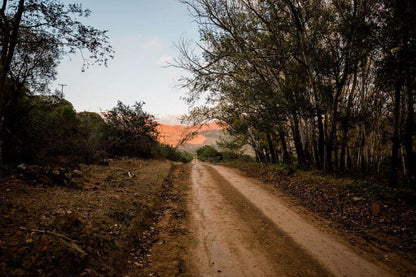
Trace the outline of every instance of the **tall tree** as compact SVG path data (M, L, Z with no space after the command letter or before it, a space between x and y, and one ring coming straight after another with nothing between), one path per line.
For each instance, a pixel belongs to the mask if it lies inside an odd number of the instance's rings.
M83 24L75 18L81 18L89 15L90 11L82 8L81 4L74 4L66 5L58 0L3 0L0 9L0 130L2 130L5 118L5 110L10 102L18 96L18 91L9 90L9 84L15 81L17 74L22 78L18 81L28 81L30 77L39 77L44 74L38 74L41 68L46 68L45 62L50 61L51 55L69 53L80 51L84 59L84 68L93 63L106 64L108 58L112 56L113 50L109 44L106 32ZM36 57L24 55L24 49L40 55L42 62L35 61ZM0 134L0 150L2 140ZM56 59L59 60L59 55L55 55ZM31 63L31 67L24 67ZM83 54L83 50L88 53Z

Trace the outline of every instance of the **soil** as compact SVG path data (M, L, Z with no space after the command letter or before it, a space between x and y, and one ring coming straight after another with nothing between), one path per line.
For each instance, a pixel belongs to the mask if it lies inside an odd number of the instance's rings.
M128 272L123 277L134 276L186 276L190 274L187 272L188 250L188 246L191 239L191 236L188 230L189 216L187 209L187 199L190 185L189 180L191 169L191 164L174 164L172 171L170 187L164 198L164 211L159 222L154 226L156 231L152 237L152 241L151 248L145 256L147 263L131 263Z
M243 196L213 169L205 165L197 163L193 168L192 176L191 225L191 232L195 239L190 251L191 263L193 276L289 276L325 276L329 275L326 269L299 247L294 241L275 226L272 221L268 218L254 205Z
M411 195L415 192L405 190L405 188L393 189L374 181L324 175L316 171L298 171L294 172L278 166L243 162L226 164L239 169L238 173L245 176L254 177L258 182L259 187L278 195L281 200L285 200L297 213L307 218L307 220L326 232L342 238L361 255L372 257L375 262L383 263L392 268L402 276L416 276L416 210Z
M65 183L53 186L43 184L39 181L34 185L13 177L3 178L0 183L0 276L121 276L128 267L128 262L145 260L153 242L154 227L163 210L163 197L169 189L167 182L172 163L166 161L131 159L109 161L109 166L91 165L83 165L80 170L72 172L71 184Z
M396 262L395 267L385 259L387 253L381 249L373 249L359 238L336 229L331 221L324 220L319 215L300 205L300 202L275 187L242 175L240 171L226 167L201 163L196 160L191 164L186 164L130 159L110 161L110 166L83 166L72 175L71 187L32 185L12 177L0 182L1 215L0 236L0 276L257 276L411 276L412 266L407 260L389 255Z

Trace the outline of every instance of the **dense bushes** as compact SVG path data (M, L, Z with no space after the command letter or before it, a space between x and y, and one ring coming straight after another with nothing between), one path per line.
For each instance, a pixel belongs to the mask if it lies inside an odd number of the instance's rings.
M104 137L104 132L106 125L103 119L99 114L91 112L81 112L77 114L78 122L78 147L77 152L81 159L87 163L90 163L104 158L107 156L107 152L105 148Z
M71 103L61 97L53 95L49 96L24 96L16 103L12 113L8 115L5 126L3 149L4 161L9 164L28 163L34 163L48 165L67 165L79 163L92 163L108 157L131 156L146 158L165 158L173 161L190 162L193 156L166 145L160 145L157 139L158 134L156 129L157 123L150 114L143 111L143 103L137 103L131 107L120 102L111 110L101 115L93 112L86 112L76 113Z
M218 162L222 161L222 154L212 147L213 146L205 145L197 150L197 154L198 158L199 159L203 161L216 162Z
M119 101L116 107L104 114L104 119L106 124L105 133L105 141L108 153L112 156L117 155L135 156L149 158L152 156L152 149L158 145L157 138L158 133L156 129L157 123L152 116L142 110L143 103L136 102L132 107L125 105Z
M72 155L77 146L77 141L73 138L77 135L78 124L77 115L73 108L72 104L65 100L56 96L35 96L22 99L15 110L17 114L9 119L5 124L6 133L2 136L6 138L3 146L4 154L4 160L7 162L17 162L21 161L30 162L43 162L47 160L53 163L57 163L65 156Z
M226 150L222 152L217 151L214 147L207 145L205 145L197 150L197 156L199 160L210 162L224 162L240 160L249 161L247 162L254 161L254 160L251 156L238 153L232 151Z
M160 157L165 158L172 161L177 161L187 163L191 161L192 161L193 157L190 153L178 150L178 149L165 144L163 144L156 148L156 153L154 154L156 157Z

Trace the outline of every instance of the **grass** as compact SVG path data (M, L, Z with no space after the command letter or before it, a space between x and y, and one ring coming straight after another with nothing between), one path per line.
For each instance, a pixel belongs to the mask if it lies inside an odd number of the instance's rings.
M166 161L148 161L137 159L113 160L109 166L82 166L80 172L74 175L72 187L31 186L13 177L1 180L0 187L0 239L0 276L26 276L30 275L45 276L110 276L119 275L126 269L128 258L132 248L141 248L137 245L143 242L143 235L152 225L159 209L163 206L162 197L164 186L171 169L171 163Z

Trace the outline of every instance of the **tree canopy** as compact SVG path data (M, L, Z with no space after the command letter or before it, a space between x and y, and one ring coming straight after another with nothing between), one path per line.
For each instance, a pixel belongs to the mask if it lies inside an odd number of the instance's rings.
M191 104L205 96L207 100L206 106L195 108L191 115L193 119L205 118L222 120L227 123L230 133L245 138L255 151L257 160L264 162L294 162L301 167L313 165L317 168L329 172L360 172L378 174L390 172L390 183L396 186L398 177L405 177L415 186L414 136L415 52L415 20L416 4L412 1L369 1L347 0L320 1L262 0L258 1L246 0L217 1L211 0L183 0L198 24L200 33L199 49L201 57L195 54L188 43L181 41L178 45L180 54L173 65L192 73L181 78L181 84L190 90L187 99Z
M56 75L56 68L63 55L77 53L83 57L84 63L83 69L94 63L105 64L113 55L113 51L109 43L106 32L83 24L80 19L89 16L91 11L83 8L81 4L66 4L58 0L3 0L0 9L0 131L3 131L4 122L9 110L13 108L18 100L23 94L43 92L48 82L54 79ZM0 134L0 146L3 139L3 134Z

